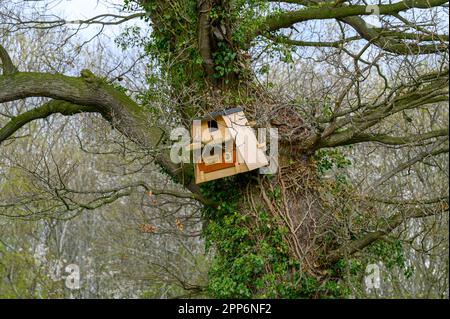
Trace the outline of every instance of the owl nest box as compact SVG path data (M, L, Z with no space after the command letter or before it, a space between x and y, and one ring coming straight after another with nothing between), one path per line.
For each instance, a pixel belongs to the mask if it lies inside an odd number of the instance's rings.
M265 152L265 144L259 144L255 134L244 114L242 109L237 108L212 113L202 119L194 120L192 130L192 134L194 143L189 145L189 149L194 152L195 178L197 184L234 175L254 170L269 165Z

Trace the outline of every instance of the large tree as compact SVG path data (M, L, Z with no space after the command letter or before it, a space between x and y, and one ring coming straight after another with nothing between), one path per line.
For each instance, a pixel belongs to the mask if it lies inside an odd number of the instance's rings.
M23 28L52 29L68 23L109 25L143 19L151 25L152 32L140 42L155 69L147 90L137 95L126 95L126 88L110 82L85 69L77 76L39 72L24 72L18 69L0 40L0 105L7 108L8 102L39 97L47 98L46 102L8 118L0 129L0 143L5 144L28 123L57 114L68 116L81 113L97 113L115 129L138 146L184 189L179 191L154 189L142 181L104 192L102 197L90 205L72 201L74 191L67 188L55 189L56 194L68 211L90 209L113 202L133 189L191 199L203 204L204 236L208 245L214 248L215 259L209 272L208 294L220 297L294 297L343 296L347 294L341 283L348 274L359 276L373 251L387 258L400 254L397 239L404 233L430 234L435 224L429 220L442 220L448 212L448 188L406 187L396 178L423 164L433 167L429 174L446 172L444 157L448 152L448 14L446 0L407 0L390 2L291 0L281 1L231 0L127 0L123 15L108 14L81 21L35 19L25 20L17 15L4 15L4 25L17 30ZM253 172L199 185L194 184L192 165L174 164L170 158L170 128L181 125L189 128L193 119L211 112L235 106L243 107L246 115L260 127L276 127L279 131L279 171L272 175L259 175ZM365 177L366 187L353 183L338 173L331 178L323 172L348 167L351 148L360 144L383 146L402 155L391 170ZM281 83L288 73L297 79L277 88L270 82ZM164 84L166 104L162 108L159 92ZM378 18L381 26L368 23L367 16ZM368 152L354 157L353 161L363 162ZM124 47L132 40L124 36ZM282 59L285 69L276 67ZM410 222L416 219L425 219L420 223ZM412 180L421 180L418 173Z

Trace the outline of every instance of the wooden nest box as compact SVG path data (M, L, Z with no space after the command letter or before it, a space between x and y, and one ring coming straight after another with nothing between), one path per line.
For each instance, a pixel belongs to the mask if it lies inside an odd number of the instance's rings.
M194 121L192 131L194 143L188 146L194 152L195 176L197 184L234 175L254 170L269 165L265 152L265 144L259 144L254 131L251 127L244 114L242 109L238 108L218 112L214 112L204 118Z

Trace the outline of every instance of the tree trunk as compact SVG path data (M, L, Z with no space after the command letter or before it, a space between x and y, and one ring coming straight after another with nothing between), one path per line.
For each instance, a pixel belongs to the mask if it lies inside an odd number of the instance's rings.
M249 56L246 46L236 41L232 35L236 22L230 14L229 2L217 0L198 0L194 8L194 1L170 1L143 2L149 13L155 29L152 35L159 47L156 52L161 66L171 76L173 88L178 88L174 96L182 106L179 110L185 124L189 126L193 116L237 106L244 107L247 117L258 122L260 126L269 127L271 122L287 124L278 127L281 137L279 170L276 175L269 177L253 172L207 183L201 186L202 194L209 200L221 203L218 208L205 207L205 224L204 232L208 247L212 247L216 255L210 274L208 292L217 297L310 297L318 291L312 287L322 281L321 256L324 246L322 234L326 231L327 217L324 213L319 181L312 156L313 139L303 120L269 97L257 86L249 64ZM198 104L189 103L189 97L183 96L182 91L208 97ZM202 63L194 63L198 57ZM185 18L180 12L186 12Z

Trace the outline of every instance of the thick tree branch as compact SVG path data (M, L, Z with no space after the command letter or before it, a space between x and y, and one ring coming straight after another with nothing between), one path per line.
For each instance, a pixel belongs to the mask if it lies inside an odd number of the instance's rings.
M145 148L154 149L160 147L165 135L164 130L153 125L148 117L148 113L125 94L117 90L103 80L94 76L89 70L83 70L80 77L71 77L58 74L38 73L14 73L0 76L0 103L31 97L46 97L68 102L82 108L86 108L90 112L98 112L111 123L113 127L132 140ZM188 165L181 166L172 162L168 152L160 149L155 156L156 162L160 165L171 175L191 191L200 195L199 189L191 177L192 168ZM13 121L4 132L5 136L18 125ZM24 121L30 118L30 113L18 118ZM60 109L56 109L56 113L61 113ZM49 114L40 109L43 114Z
M260 28L256 31L255 36L264 35L282 28L292 27L294 24L306 21L320 19L337 19L349 25L358 32L359 36L385 51L402 55L432 54L448 50L448 35L435 35L428 32L425 34L408 33L376 28L367 24L360 16L372 14L365 5L342 5L342 2L307 0L302 1L294 1L291 3L298 3L307 7L299 10L277 13L268 16ZM378 5L380 15L389 15L398 16L398 13L413 8L430 8L442 5L446 0L407 0L392 4ZM319 42L297 41L288 39L283 41L286 43L299 46L340 47L340 41L332 42ZM419 44L424 41L434 43ZM407 42L403 40L414 40Z
M336 144L333 146L341 146L345 145L361 143L366 142L375 142L388 145L395 145L416 144L424 141L430 139L443 136L447 136L449 133L449 128L444 128L442 129L436 130L421 134L416 134L404 136L392 136L384 134L373 134L363 133L355 135L354 137L340 144Z
M418 77L408 84L402 85L394 90L388 95L384 101L372 106L366 105L363 111L359 112L352 116L348 116L345 112L345 118L336 119L341 114L336 114L329 120L332 122L322 135L320 140L317 144L317 148L329 147L352 144L350 141L359 142L358 137L365 133L363 132L377 124L386 118L401 111L435 103L448 102L448 69L435 72L431 72ZM348 126L348 128L339 132L336 131L345 127Z
M423 218L443 213L449 211L449 205L448 201L444 201L437 204L426 207L422 206L418 207L410 207L402 209L390 217L382 221L379 231L370 232L355 240L327 254L326 259L326 264L332 264L345 257L353 254L363 249L391 232L406 221L415 218Z
M31 97L46 97L94 108L113 124L118 129L128 137L145 146L149 146L156 147L161 139L163 132L160 128L149 126L147 114L136 103L123 93L118 91L101 79L97 78L88 70L84 70L81 77L71 77L57 74L39 73L21 73L23 72L0 76L0 103Z
M283 36L275 36L264 34L264 36L276 43L291 45L297 46L310 47L329 47L340 48L344 44L361 39L361 37L359 36L350 37L345 39L334 41L304 41L291 39Z
M47 103L46 103L41 106L21 114L11 119L4 127L0 128L0 145L7 139L15 133L15 132L28 123L37 119L42 119L54 114L58 113L64 115L72 115L83 112L97 112L97 108L90 106L82 106L63 101L57 100L53 100Z
M212 79L214 72L214 65L212 51L211 25L210 20L210 14L212 7L212 2L209 0L197 0L198 20L198 29L199 53L203 60L205 71L208 76L208 80Z
M432 33L428 34L420 33L412 33L395 31L387 29L379 28L375 28L375 31L380 32L378 33L384 37L389 37L401 39L405 40L424 41L422 42L429 41L434 41L449 42L449 35Z
M289 27L297 23L305 21L323 19L341 19L346 17L366 15L371 15L373 12L368 11L366 5L353 5L336 7L332 4L325 3L315 6L311 6L303 9L292 11L273 14L268 16L257 33L258 34L269 31L273 31ZM449 1L447 0L405 0L390 4L384 4L378 5L380 15L389 15L414 8L429 8L439 6Z
M399 37L397 33L386 30L382 30L368 26L368 24L360 17L354 15L339 19L354 28L359 35L374 45L375 45L385 51L401 55L431 54L441 52L448 50L448 44L442 42L430 44L420 44L400 41L401 37ZM436 37L435 41L442 41L442 38ZM409 37L407 34L402 37L407 39Z

